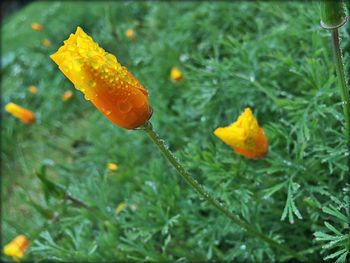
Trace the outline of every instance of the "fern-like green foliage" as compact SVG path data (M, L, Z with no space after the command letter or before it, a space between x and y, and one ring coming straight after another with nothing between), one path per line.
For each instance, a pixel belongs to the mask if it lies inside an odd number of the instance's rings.
M252 2L79 2L35 2L5 20L2 27L2 106L11 100L36 112L37 123L26 127L7 113L3 113L2 132L2 241L3 246L20 233L29 237L30 245L26 258L30 260L86 261L97 262L126 261L172 261L297 262L346 261L349 257L349 191L346 183L349 177L348 156L338 84L332 59L329 32L320 29L318 3ZM142 131L127 131L113 125L86 100L58 70L49 57L79 25L107 51L114 54L148 89L153 112L151 122L192 175L233 212L273 239L303 253L299 259L292 259L245 232L205 202L177 175ZM232 123L245 107L251 107L270 142L268 155L262 160L249 160L236 154L213 135L214 128ZM350 39L349 27L341 29L345 63L349 70ZM169 80L169 71L175 65L183 72L184 80L174 83ZM61 98L65 90L74 90L74 97L65 103ZM135 30L136 38L130 41L124 33L129 27ZM42 32L34 32L30 26L34 21L43 24ZM40 89L37 95L28 93L27 85L35 85ZM107 162L116 162L120 168L116 171L108 171ZM41 46L42 38L47 38L54 44L50 47ZM114 209L122 202L128 206L117 214Z

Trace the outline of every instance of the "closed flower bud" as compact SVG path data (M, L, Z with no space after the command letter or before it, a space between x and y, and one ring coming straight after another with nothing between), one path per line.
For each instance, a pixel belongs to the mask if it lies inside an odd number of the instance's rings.
M265 156L268 150L268 141L263 129L259 126L257 121L254 117L252 112L250 108L246 108L242 114L238 117L237 121L226 127L221 128L217 128L214 132L215 135L232 148L234 149L234 151L248 158L255 159L259 159Z
M35 114L31 111L20 106L14 103L10 102L5 106L5 110L18 119L24 123L29 124L34 123L35 121Z
M115 56L106 52L98 44L79 27L78 27L75 34L71 34L62 47L54 54L51 57L65 75L75 86L79 90L85 94L85 98L90 101L112 122L119 126L129 129L133 129L143 125L147 122L151 115L152 111L148 101L148 92L130 72L118 62Z
M338 28L344 25L346 22L348 18L346 14L345 8L345 4L340 0L341 1L336 1L322 0L320 4L321 14L321 25L324 29L328 29L330 30Z
M12 257L17 260L23 258L27 249L28 249L29 243L28 239L23 235L19 235L13 240L11 242L4 246L3 253L7 256Z

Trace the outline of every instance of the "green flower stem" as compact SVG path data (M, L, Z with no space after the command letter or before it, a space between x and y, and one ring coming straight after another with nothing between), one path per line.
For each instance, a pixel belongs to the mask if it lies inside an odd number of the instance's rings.
M347 85L344 69L342 58L342 55L339 42L339 38L338 29L333 29L332 31L331 29L332 41L332 46L337 73L340 85L340 88L342 103L344 114L346 125L346 137L348 144L348 148L350 151L350 101L349 88Z
M314 247L308 248L306 249L298 252L298 256L304 256L309 254L313 254L317 251L322 248L323 245L319 245ZM280 261L283 262L289 260L293 259L292 258L292 256L289 255L281 257Z
M168 148L165 143L158 135L153 129L151 122L147 122L141 129L145 130L152 140L159 148L162 153L168 160L186 182L194 188L198 193L200 195L221 212L231 219L234 223L238 225L244 229L250 234L264 241L273 247L285 253L294 257L297 255L293 250L280 244L274 240L257 230L249 224L245 222L236 215L233 214L218 201L205 190L202 185L197 182L184 168Z

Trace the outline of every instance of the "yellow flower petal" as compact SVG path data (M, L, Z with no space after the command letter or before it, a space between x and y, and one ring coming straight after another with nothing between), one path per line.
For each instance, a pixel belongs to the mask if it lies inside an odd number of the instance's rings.
M170 79L174 82L180 81L183 77L182 72L176 67L172 67L170 74Z
M117 169L119 168L118 165L115 163L111 162L107 164L107 166L108 170L113 171L119 170Z
M85 98L90 101L111 121L117 125L129 129L134 129L146 123L151 115L152 111L148 101L148 92L129 71L119 63L114 55L106 52L89 36L78 26L75 34L71 34L62 47L54 54L50 56L70 81L74 84L76 88L85 94Z
M31 111L20 106L14 103L10 102L5 106L5 110L18 119L24 123L29 124L34 123L35 121L35 114Z
M121 203L116 207L115 212L117 215L121 213L121 211L125 209L127 206L127 204L123 202Z
M226 127L217 128L214 132L215 135L232 148L238 153L248 158L254 159L258 159L264 157L268 150L268 141L263 129L259 126L257 121L254 117L252 112L250 108L246 108L242 114L238 117L237 121Z

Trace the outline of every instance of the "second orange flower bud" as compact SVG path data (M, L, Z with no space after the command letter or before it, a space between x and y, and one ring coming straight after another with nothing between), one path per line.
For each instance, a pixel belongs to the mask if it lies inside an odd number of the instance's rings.
M18 235L16 238L6 245L4 246L3 253L7 256L12 257L16 260L18 260L24 257L26 251L27 251L29 244L29 242L25 235Z
M244 111L235 122L226 127L218 128L214 131L215 135L232 148L233 148L235 152L244 156L248 158L255 159L259 159L265 156L268 150L268 141L263 129L259 126L257 121L254 117L252 112L250 108L246 108Z

